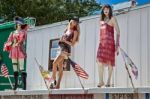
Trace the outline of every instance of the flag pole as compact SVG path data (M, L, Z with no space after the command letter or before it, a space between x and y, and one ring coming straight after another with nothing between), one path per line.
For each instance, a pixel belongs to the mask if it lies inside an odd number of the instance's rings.
M84 91L85 91L85 89L81 81L80 77L76 74L80 83L81 86ZM75 70L74 72L76 73Z
M12 90L13 88L13 86L10 78L8 74L8 77L7 77L11 86Z
M85 93L86 93L85 89L82 83L80 78L77 74L74 69L73 70L75 73L77 77L82 88L84 92ZM71 61L71 60L68 56L68 60Z
M121 54L125 63L125 67L127 71L131 84L135 92L135 86L134 86L132 78L128 68L126 63L125 58L123 55L123 54L121 50ZM124 49L119 48L122 50Z
M43 75L42 77L43 79L47 89L48 89L49 93L50 91L50 90L45 79L44 80ZM35 60L38 66L41 66L40 65L36 58L35 59ZM42 73L40 67L39 67L40 73Z
M80 78L76 73L74 69L73 69L77 77L82 88L85 94L86 93L87 93L82 83Z

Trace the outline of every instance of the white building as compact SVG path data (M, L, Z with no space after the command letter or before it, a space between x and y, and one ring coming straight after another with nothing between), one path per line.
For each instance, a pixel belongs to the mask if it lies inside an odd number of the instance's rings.
M120 37L121 46L128 54L137 66L139 71L139 76L137 80L133 80L135 84L136 87L146 86L150 86L150 50L150 4L146 4L148 5L139 6L131 9L128 13L124 14L121 14L116 16L118 21L121 33L121 39ZM38 61L42 64L45 69L48 69L49 61L49 56L50 40L57 39L61 36L68 22L69 21L63 21L65 22L60 22L49 25L40 26L33 29L28 32L27 43L27 70L28 74L27 83L27 89L31 90L36 89L44 89L46 88L44 84L44 82L41 76L40 72L34 59L36 57ZM96 63L96 55L99 42L99 15L95 15L97 16L91 16L85 17L80 19L81 23L80 24L81 31L80 40L78 44L73 48L72 49L72 54L71 58L76 62L80 64L88 73L89 75L89 79L87 80L82 80L83 83L85 87L96 87L98 83L98 67ZM114 68L114 72L112 82L113 83L115 87L131 87L130 81L125 68L123 60L121 54L116 58L116 67ZM76 88L81 87L77 78L71 67L71 71L65 71L61 85L61 88ZM105 75L107 79L107 72L105 72Z

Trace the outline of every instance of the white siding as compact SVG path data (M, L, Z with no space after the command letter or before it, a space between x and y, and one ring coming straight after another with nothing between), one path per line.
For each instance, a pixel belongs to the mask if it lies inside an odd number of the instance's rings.
M150 57L150 39L149 41L150 35L150 5L147 5L147 7L142 7L138 9L130 11L130 12L116 16L118 21L121 33L121 41L120 39L121 44L120 44L123 49L127 52L130 57L138 67L139 71L139 76L137 80L133 80L135 84L135 86L150 86L150 72L149 74L150 69L149 64L150 66L150 61L149 63ZM36 57L40 63L44 66L45 69L48 69L49 49L49 41L52 39L59 38L63 32L67 24L67 22L61 22L50 25L42 26L41 27L37 27L29 32L28 34L27 45L27 55L28 55L27 59L28 85L27 84L28 89L44 89L45 87L44 83L39 72L37 65L34 60L34 57ZM72 54L71 58L76 62L80 64L88 73L90 77L88 80L82 80L83 83L85 87L96 87L96 86L98 82L98 68L96 62L96 58L97 50L99 42L99 15L95 16L92 16L79 19L83 22L81 23L80 24L81 32L80 39L79 43L73 48L72 49ZM127 74L121 54L120 55L116 57L116 66L114 69L112 83L114 83L116 87L131 87L130 81ZM81 87L77 78L75 74L72 69L68 72L64 72L63 80L62 81L61 88L74 88ZM105 72L105 79L107 76L107 72Z

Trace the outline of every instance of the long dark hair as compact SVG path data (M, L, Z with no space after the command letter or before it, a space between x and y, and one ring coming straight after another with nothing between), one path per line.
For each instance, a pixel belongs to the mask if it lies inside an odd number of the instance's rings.
M21 24L21 29L25 29L28 25L27 24L23 24L22 26ZM15 28L16 30L18 27L16 23Z
M113 12L111 6L107 4L108 5L104 5L102 8L101 15L101 21L104 21L105 16L106 17L104 13L104 9L107 8L109 9L109 18L110 20L113 15Z

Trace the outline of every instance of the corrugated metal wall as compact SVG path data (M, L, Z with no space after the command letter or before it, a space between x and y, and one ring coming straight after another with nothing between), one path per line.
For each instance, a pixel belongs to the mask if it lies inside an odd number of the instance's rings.
M150 86L150 72L149 74L150 69L149 64L150 66L150 61L149 63L150 57L150 39L149 41L150 35L150 4L135 8L130 11L130 12L116 16L118 20L119 25L121 32L121 46L128 54L138 67L139 71L139 76L137 80L134 80L135 85L138 86ZM66 26L67 22L61 22L45 26L37 27L29 32L28 34L27 45L27 52L28 56L27 59L28 85L28 89L44 89L45 87L44 83L42 79L38 68L34 60L34 57L36 57L40 63L44 66L45 69L48 69L49 49L49 41L52 39L59 38L63 32ZM99 16L93 16L89 17L81 18L82 23L80 23L81 31L80 41L79 42L73 49L71 58L81 65L89 74L90 78L87 80L82 80L83 84L87 87L94 87L97 85L98 81L98 68L96 62L96 55L99 42ZM130 87L131 85L125 69L123 60L121 54L117 57L116 66L114 69L114 71L112 83L117 87ZM64 88L80 87L79 81L74 73L71 68L71 71L67 72L64 72L64 74L61 87ZM105 76L107 77L107 72L105 72Z

